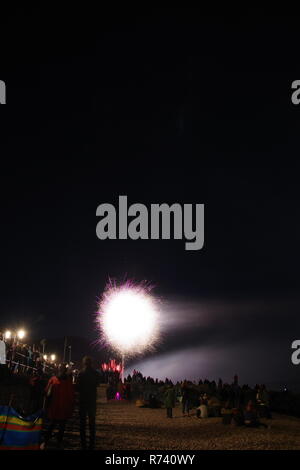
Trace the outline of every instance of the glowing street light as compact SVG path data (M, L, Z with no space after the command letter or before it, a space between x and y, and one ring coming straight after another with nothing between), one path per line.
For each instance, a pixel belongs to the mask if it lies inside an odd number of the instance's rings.
M17 333L17 335L19 339L23 339L25 337L26 333L23 329L20 329Z
M46 355L44 355L43 358L45 361L47 360L48 356Z
M25 333L24 329L20 329L20 330L12 332L13 331L7 330L4 335L5 337L5 339L9 339L13 337L13 338L15 342L16 338L20 339L20 340L24 338L26 335L26 331Z
M50 358L52 362L54 362L56 358L56 355L55 354L51 354Z

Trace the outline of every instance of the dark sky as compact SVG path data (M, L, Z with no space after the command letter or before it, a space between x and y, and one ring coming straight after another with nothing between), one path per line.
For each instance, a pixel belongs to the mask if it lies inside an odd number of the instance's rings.
M87 9L64 12L23 9L7 13L1 20L0 38L3 49L0 77L7 85L7 105L1 107L1 199L1 272L0 305L1 327L24 325L34 338L73 335L95 339L93 320L97 298L102 292L108 277L147 279L156 285L155 291L164 301L164 335L155 355L143 360L141 367L153 374L159 369L174 376L184 367L190 377L241 374L245 381L270 381L296 380L299 371L290 362L290 344L300 335L299 254L299 128L300 108L291 103L291 82L300 78L297 49L300 37L298 17L264 17L256 11L241 17L202 16L197 9L153 9L147 12L129 10L93 12ZM129 203L205 203L205 246L201 251L185 252L184 241L150 240L99 241L96 236L96 207L103 202L117 204L118 195L128 195Z

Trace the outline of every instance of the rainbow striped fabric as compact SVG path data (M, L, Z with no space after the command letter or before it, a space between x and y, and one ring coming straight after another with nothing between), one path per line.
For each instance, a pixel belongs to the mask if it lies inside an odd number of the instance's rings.
M30 416L25 418L21 416L10 406L0 406L0 450L39 450L40 441L43 422L42 416L43 414L43 409Z

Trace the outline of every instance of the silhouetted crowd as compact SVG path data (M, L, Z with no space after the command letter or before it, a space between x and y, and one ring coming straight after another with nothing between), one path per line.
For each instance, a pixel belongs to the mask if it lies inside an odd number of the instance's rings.
M62 450L64 436L67 423L77 414L79 419L81 445L83 450L90 449L94 449L96 433L96 410L97 388L100 383L100 373L92 367L92 358L85 356L82 362L82 368L77 374L66 364L60 364L52 371L40 367L34 368L32 374L28 375L20 374L14 374L9 377L14 381L2 381L2 389L5 387L10 395L7 405L18 408L18 404L14 401L14 393L11 393L11 385L14 384L22 389L25 395L29 390L29 402L26 403L26 411L25 416L41 411L44 423L40 446L41 450L47 449L50 440L55 436L56 438L56 447ZM88 436L86 435L87 419L89 431ZM53 431L58 430L56 434Z
M266 424L260 422L259 418L271 419L269 392L267 390L265 385L257 385L251 387L247 384L240 386L236 374L232 383L223 383L222 378L216 382L205 379L194 382L186 380L174 383L169 379L161 380L143 376L141 372L134 370L132 375L128 375L124 383L114 375L113 380L109 381L107 389L107 399L136 399L136 406L155 408L165 406L168 419L173 417L172 411L176 403L180 403L183 417L194 416L198 418L222 417L223 424L230 424L243 425L251 427L266 426Z
M233 423L238 426L257 427L261 426L268 427L265 423L261 422L261 418L271 419L269 394L264 384L251 387L247 384L240 386L237 374L231 383L224 383L220 378L218 382L206 380L192 381L185 380L174 383L170 379L160 380L149 376L145 377L140 371L135 370L122 382L120 373L113 372L105 375L107 400L123 400L134 401L136 406L155 408L165 407L167 418L173 418L173 408L178 404L183 417L194 417L200 419L215 417L221 418L224 425ZM25 375L30 387L30 411L44 409L47 425L41 448L46 448L55 428L58 428L57 441L57 447L62 448L66 423L74 415L76 391L79 398L80 433L82 449L87 449L86 424L87 417L89 424L89 441L88 448L93 449L95 445L95 426L97 387L101 382L101 371L92 368L92 360L88 357L84 357L81 371L74 371L66 364L47 364L39 347L27 345L16 339L6 339L0 334L0 361L2 369L8 371L10 375Z
M1 369L0 378L6 375L7 371L29 375L33 375L35 371L46 370L50 373L55 371L56 365L55 363L51 363L45 360L39 346L26 344L14 337L8 339L0 332L0 358Z

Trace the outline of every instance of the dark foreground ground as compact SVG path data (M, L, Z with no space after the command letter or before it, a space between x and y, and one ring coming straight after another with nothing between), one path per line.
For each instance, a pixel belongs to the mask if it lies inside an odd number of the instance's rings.
M180 407L175 407L173 419L167 419L165 409L157 409L137 408L134 404L113 401L108 403L99 395L97 417L97 435L96 448L106 450L131 450L135 449L158 450L198 450L212 449L231 450L235 449L253 450L300 449L300 419L276 414L271 421L262 421L271 426L270 429L250 429L228 425L223 425L220 418L210 418L205 420L197 419L194 411L190 417L182 417ZM76 417L69 424L66 435L65 449L80 449L78 421Z

